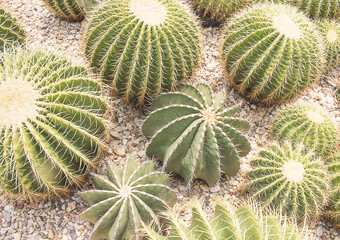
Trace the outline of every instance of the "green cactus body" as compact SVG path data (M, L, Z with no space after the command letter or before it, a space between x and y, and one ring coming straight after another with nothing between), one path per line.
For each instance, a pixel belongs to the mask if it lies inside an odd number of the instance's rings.
M293 140L299 142L304 142L306 146L315 149L314 151L322 156L327 156L334 152L339 142L337 135L338 133L336 122L325 109L318 105L309 103L304 103L293 104L282 110L278 115L274 121L273 128L273 137L278 140L282 141L287 140Z
M287 142L280 146L274 143L268 150L260 151L259 156L250 162L253 169L248 172L249 182L245 187L250 193L253 199L259 200L266 206L270 206L271 208L282 209L285 214L295 217L299 222L303 222L319 215L327 202L328 180L328 176L323 164L320 160L315 158L315 155L301 144L294 146Z
M111 240L116 239L122 240L127 239L134 235L141 226L142 223L148 223L152 220L159 229L160 223L158 216L160 211L163 211L176 202L176 195L174 191L170 189L170 178L165 173L155 172L154 162L147 162L138 167L134 158L130 158L123 169L113 163L110 164L108 176L97 175L93 175L93 182L96 189L81 193L82 198L93 205L81 214L81 219L91 222L95 224L92 234L92 239L100 239L107 238Z
M14 44L19 44L24 43L25 39L24 31L19 27L15 19L16 18L11 17L11 15L7 13L2 9L0 7L0 52L1 52L6 48L13 45Z
M197 11L202 17L204 21L207 26L220 24L222 22L228 17L233 14L238 10L245 6L249 1L250 0L192 0L192 2Z
M89 79L85 68L72 65L70 61L58 55L36 51L29 52L25 50L17 49L16 51L4 53L0 57L0 116L0 181L3 188L12 193L21 195L25 197L47 197L53 193L58 195L67 191L71 185L83 183L85 175L91 167L96 165L96 160L101 151L103 145L101 140L106 132L106 125L101 117L106 113L107 103L100 97L101 91L100 85L94 80Z
M297 240L302 239L297 232L293 228L286 224L281 224L279 220L274 216L266 216L256 212L250 205L243 205L237 209L224 203L218 203L215 208L215 213L213 218L209 220L200 203L196 202L192 210L192 216L193 216L191 225L188 227L181 223L176 213L170 211L167 215L171 225L170 235L167 237L160 236L148 226L144 226L144 231L146 238L154 240L161 240L174 239L179 240L183 239L190 240L224 240L228 239L233 240L245 240L249 239L254 240Z
M249 130L250 126L248 122L234 117L240 106L224 109L225 95L221 92L214 95L210 87L204 84L199 84L197 88L184 84L179 88L179 92L167 93L160 96L153 102L150 108L151 113L144 123L142 129L144 134L152 138L146 152L148 156L154 156L160 159L164 164L164 169L170 172L175 172L182 176L187 184L197 178L202 179L207 182L209 186L214 186L219 179L222 171L230 176L235 175L240 166L239 156L243 156L247 155L251 147L249 141L241 133Z
M56 13L59 17L65 19L69 21L80 21L84 19L85 14L82 8L82 6L80 1L84 1L82 3L86 3L87 0L43 0L52 11Z
M226 30L223 52L226 69L230 76L232 83L239 92L254 101L258 101L267 104L278 103L292 98L316 81L319 77L324 64L323 51L323 45L318 33L315 28L314 24L295 8L287 5L273 4L260 4L252 7L246 11L243 11L230 22Z
M319 31L323 37L326 48L327 60L327 64L329 68L336 68L340 66L340 26L339 22L333 21L329 21L326 20L317 22L316 21L317 27Z
M162 90L173 90L177 83L190 77L198 62L200 51L200 45L197 25L194 17L185 7L175 0L108 0L95 11L87 28L86 41L86 55L92 65L103 77L105 82L113 86L115 93L125 96L126 101L137 101L138 105L142 105L145 99L156 95Z
M333 222L335 226L340 227L340 153L338 153L328 159L327 162L328 167L328 171L331 177L332 189L332 191L330 199L330 203L326 211L326 216Z

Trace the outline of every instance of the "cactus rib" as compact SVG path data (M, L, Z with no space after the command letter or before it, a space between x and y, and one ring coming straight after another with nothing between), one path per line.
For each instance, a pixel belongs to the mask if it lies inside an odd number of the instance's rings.
M82 5L86 6L85 5L85 2L79 2L83 0L43 0L50 9L54 12L61 18L65 19L69 21L80 21L84 19L85 15Z

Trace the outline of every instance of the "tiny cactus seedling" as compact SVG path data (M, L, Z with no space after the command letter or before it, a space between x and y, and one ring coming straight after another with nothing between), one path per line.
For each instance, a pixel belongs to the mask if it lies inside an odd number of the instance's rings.
M72 65L70 61L56 54L44 53L44 51L34 51L30 52L16 48L13 52L5 52L0 57L0 118L0 181L3 188L12 193L21 195L26 198L47 197L53 193L59 195L68 191L71 185L84 183L84 177L90 167L94 167L103 146L102 139L106 132L106 125L101 117L106 113L107 103L100 97L101 91L100 85L94 80L89 79L85 68Z
M317 27L322 36L323 37L326 48L327 60L327 64L329 68L336 68L340 66L340 26L339 22L334 21L330 21L325 20L323 21L317 22L316 21Z
M260 151L259 156L250 162L253 169L248 172L249 182L246 186L246 188L254 199L261 201L266 206L277 209L282 209L284 213L295 218L300 222L304 222L320 214L327 201L328 181L328 176L323 164L319 159L317 159L313 152L308 150L303 144L296 145L286 142L281 145L274 144L267 150Z
M297 227L292 227L285 221L280 220L274 215L263 215L258 211L254 210L254 207L250 205L244 205L237 208L225 203L220 202L216 205L214 215L211 220L204 211L200 203L199 204L196 200L192 209L192 223L188 227L179 220L177 213L170 211L166 214L171 224L170 236L164 237L158 234L148 226L144 225L144 229L142 231L147 239L158 240L166 240L170 239L183 240L237 240L293 240L298 240L302 239L295 229Z
M86 41L86 55L94 69L103 76L105 83L112 85L116 94L124 96L126 101L133 102L137 101L138 105L142 105L146 99L153 97L163 90L173 90L178 82L190 78L199 60L200 46L198 28L195 18L183 5L176 0L172 1L166 0L108 0L95 11L87 28Z
M226 69L230 76L232 83L239 92L254 101L258 101L267 104L283 102L292 98L316 81L319 77L324 64L324 55L323 43L313 23L295 8L287 5L277 4L260 4L252 7L246 11L242 12L231 21L228 26L226 31L223 52Z
M202 17L204 21L204 23L208 26L213 25L217 25L221 23L228 17L233 14L238 10L245 6L249 1L247 0L192 0L192 2L197 11Z
M152 112L145 121L142 128L144 134L152 138L146 152L148 156L154 156L160 159L164 164L164 169L170 172L175 172L182 176L187 184L198 178L207 182L209 186L214 186L219 179L222 171L230 176L235 175L240 166L239 156L243 156L247 155L251 148L248 140L241 133L249 130L250 126L248 122L234 117L240 106L224 109L224 94L222 91L214 96L210 87L204 84L199 84L197 88L190 85L184 84L179 87L179 92L166 93L158 97L152 104L150 108Z
M328 167L328 171L331 177L332 189L333 189L331 195L330 199L330 203L326 211L326 216L333 222L335 226L340 227L340 153L338 153L328 159L327 162Z
M337 126L335 121L326 110L317 104L305 103L296 103L298 104L293 104L282 110L278 115L274 121L273 132L273 137L278 140L282 141L289 140L293 140L299 142L304 142L306 146L315 149L314 151L322 156L327 156L334 152L339 142Z
M92 206L81 214L81 219L94 223L95 225L92 235L92 239L107 239L111 240L116 239L123 240L128 239L136 233L143 223L148 223L152 220L159 229L161 220L158 218L159 212L173 205L176 201L176 193L169 188L170 178L165 173L155 172L154 162L147 162L138 167L134 158L130 158L123 169L113 163L110 164L108 176L97 175L93 175L93 181L96 189L81 193L81 197Z
M14 44L21 44L24 42L24 38L25 38L23 30L19 27L15 19L16 18L11 17L11 15L7 13L2 9L0 7L0 52Z
M83 1L84 4L87 0L48 0L43 0L52 11L56 13L59 17L65 19L69 21L80 21L84 19L85 15L84 11L80 2L81 1Z

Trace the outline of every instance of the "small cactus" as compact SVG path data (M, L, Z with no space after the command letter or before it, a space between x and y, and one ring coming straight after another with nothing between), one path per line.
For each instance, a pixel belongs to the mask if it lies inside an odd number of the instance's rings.
M242 12L231 21L226 30L223 52L226 69L230 76L232 83L239 92L254 101L259 101L267 104L283 102L294 97L313 83L319 78L324 65L323 46L321 39L313 23L295 8L287 5L275 4L260 4L252 7L247 10Z
M335 226L340 227L340 153L338 153L328 159L327 162L328 167L328 171L331 177L332 189L330 200L330 203L326 211L326 216L333 222Z
M214 186L219 179L222 171L230 176L235 175L240 166L239 156L243 156L247 155L251 148L248 140L241 133L249 130L250 126L248 122L234 117L240 106L224 109L225 96L222 91L214 95L210 87L202 83L196 88L190 85L184 84L179 88L179 92L167 93L160 96L153 102L150 108L151 113L145 121L142 128L144 134L152 138L146 152L148 156L154 156L159 158L164 164L164 169L170 172L175 172L182 176L187 184L198 178L207 182L209 186Z
M263 215L258 211L254 210L254 207L250 205L244 205L237 208L225 203L219 202L215 208L215 213L212 219L209 218L202 208L201 204L196 201L193 205L192 212L192 216L193 216L191 225L188 227L181 222L175 212L169 211L167 214L171 227L170 233L168 237L163 237L158 234L148 226L144 225L144 229L142 231L147 239L158 240L166 240L171 239L184 240L224 240L229 239L248 240L297 240L302 239L300 236L292 226L288 225L287 221L280 221L275 215Z
M25 37L24 32L19 26L17 23L15 18L11 17L11 15L7 13L2 9L0 7L0 52L4 51L7 47L11 46L14 44L19 44L24 43L24 39Z
M327 64L329 68L336 68L340 66L340 26L339 22L334 21L330 21L324 20L325 21L320 21L316 22L317 27L322 36L323 37L326 48L327 60Z
M164 210L176 202L176 193L169 188L170 178L165 173L155 172L155 167L153 162L146 162L138 167L134 159L131 156L123 169L113 163L110 164L108 176L97 175L93 175L93 182L96 189L81 193L81 197L92 206L86 210L81 214L81 219L91 222L95 224L91 239L100 239L107 238L110 240L116 239L123 240L128 239L135 234L140 227L142 223L148 223L152 221L156 224L159 229L160 223L158 218L159 212Z
M260 151L259 156L250 162L253 169L248 172L249 182L246 186L246 190L250 192L252 198L261 201L266 206L273 208L282 209L285 214L295 217L299 222L303 222L319 215L327 202L328 180L328 176L323 164L320 160L316 158L312 151L309 151L302 143L295 146L288 141L281 145L274 144L267 150Z
M204 22L207 26L216 25L220 24L221 23L228 17L233 14L238 10L245 6L249 1L250 0L191 0L198 13L202 16Z
M21 195L25 198L47 197L53 193L59 195L68 191L71 185L84 183L84 177L90 167L94 167L103 146L101 140L106 132L106 125L101 117L106 113L107 103L100 97L101 89L97 81L89 79L85 68L72 65L70 61L56 54L46 53L42 51L35 51L29 52L25 50L17 49L15 51L3 53L0 57L0 114L0 181L3 188L12 193Z
M304 142L306 146L307 146L316 150L314 151L322 156L327 156L334 152L339 142L337 135L338 133L336 122L325 109L318 105L309 103L301 103L293 104L282 110L278 115L274 121L273 132L273 137L278 140L282 141L287 140L293 140L299 142Z
M65 19L68 21L81 21L85 18L85 14L80 1L82 1L82 3L85 3L84 0L43 0L50 9L54 12L61 18Z
M87 28L86 39L86 55L94 69L103 76L104 82L113 86L115 93L125 96L125 100L132 102L137 101L138 105L142 105L146 99L155 96L162 90L173 90L178 82L190 78L198 62L200 50L200 45L197 25L194 16L181 4L176 0L172 1L164 0L108 0L95 11Z

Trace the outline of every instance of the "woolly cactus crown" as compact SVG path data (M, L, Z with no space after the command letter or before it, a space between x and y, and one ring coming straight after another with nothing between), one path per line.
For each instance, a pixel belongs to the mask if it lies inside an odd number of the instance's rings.
M323 68L324 59L323 54L323 45L318 33L315 28L314 24L295 8L287 5L277 4L260 4L252 7L236 16L229 24L226 30L223 52L226 69L230 76L232 83L239 92L254 101L258 101L268 104L281 102L292 98L316 81L319 77Z
M51 10L57 14L60 17L69 21L80 21L84 19L85 14L82 7L83 5L84 7L88 0L43 0Z
M0 52L4 50L4 48L6 48L13 45L14 44L19 44L24 42L24 32L18 25L15 18L11 17L11 15L5 12L6 11L0 8Z
M100 85L96 81L89 79L85 68L72 65L70 61L58 55L39 51L29 52L19 49L13 52L7 52L1 55L0 76L0 180L3 188L13 193L20 194L26 197L44 197L52 193L59 194L67 191L72 184L82 184L85 173L95 164L96 157L100 154L102 146L101 140L106 130L106 126L102 118L107 108L106 102L100 97L101 91Z
M178 82L190 78L197 64L200 52L200 46L198 34L198 27L194 16L181 4L176 0L108 0L95 11L87 28L86 39L86 55L94 69L103 76L105 82L113 86L116 93L125 97L127 101L135 101L141 106L146 98L153 97L163 90L172 90Z

